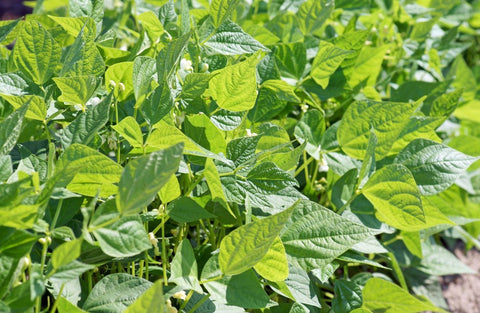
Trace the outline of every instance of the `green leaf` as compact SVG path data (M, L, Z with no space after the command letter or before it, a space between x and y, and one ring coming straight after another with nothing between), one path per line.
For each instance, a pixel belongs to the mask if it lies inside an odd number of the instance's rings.
M4 227L0 227L0 253L2 256L6 256L14 258L20 258L30 253L33 246L37 241L38 237L31 233L23 230L17 230L13 228Z
M262 162L255 167L248 173L247 178L248 180L260 188L264 190L271 191L278 191L286 187L291 186L296 186L299 184L297 182L291 175L277 167L273 162L265 161L267 162Z
M88 296L82 308L86 311L92 313L121 313L139 297L147 291L152 285L152 283L144 279L126 274L122 273L117 273L108 275L101 279L94 287Z
M374 86L377 80L377 78L380 72L384 56L389 47L388 45L383 45L385 46L375 47L365 46L361 51L356 60L352 75L348 81L348 83L352 88L357 86L364 81L366 81L366 86Z
M26 118L37 120L42 122L46 119L47 113L47 107L45 102L43 98L39 96L31 95L22 95L18 96L10 95L4 95L0 94L0 96L6 100L16 109L17 109L24 105L28 103L28 109L25 115L25 119Z
M22 127L22 123L28 109L29 104L27 103L11 114L4 119L0 124L0 155L6 155L12 150L16 143L20 135Z
M254 106L257 95L256 66L260 60L261 54L257 53L244 61L231 66L226 67L218 71L218 74L210 80L208 92L220 108L236 112L248 110Z
M222 271L225 275L233 275L242 273L255 265L265 256L282 229L284 225L290 216L294 207L293 205L291 208L279 213L242 226L234 230L223 239L220 245L219 263Z
M99 79L93 76L81 76L77 77L66 77L52 78L62 93L63 94L57 99L68 104L79 104L85 107L87 102L91 98L95 91L100 81Z
M161 189L159 192L159 196L162 202L164 203L168 203L176 199L180 196L181 196L181 192L177 177L173 174L168 181Z
M108 226L94 230L93 232L98 241L103 252L108 255L114 257L127 257L136 255L152 247L147 234L139 216L124 216Z
M140 127L135 119L135 118L128 116L122 120L116 125L112 126L112 128L127 140L131 146L136 147L143 147L143 135Z
M240 54L253 53L259 50L270 51L267 48L248 34L244 32L240 26L231 21L225 21L204 44L207 48L207 54L239 55Z
M150 155L141 157L130 161L125 168L120 180L118 187L119 191L116 201L119 212L123 214L134 214L139 212L151 202L155 196L160 190L162 186L166 184L170 178L177 170L182 156L183 144L177 144L166 149L153 152Z
M423 272L432 275L438 276L460 274L476 274L476 271L466 265L462 262L453 254L442 246L428 243L423 243L422 248L423 256L417 268Z
M253 136L251 137L247 137L237 138L231 141L227 145L227 158L233 161L237 167L238 166L246 162L255 158L256 147L258 143L262 136Z
M201 278L204 282L203 284L208 291L211 299L224 304L246 308L264 308L269 301L269 299L253 270L248 270L240 274L229 277L223 277L220 267L218 255L213 255L207 262L203 268ZM230 312L233 310L228 310L225 312Z
M132 71L133 75L132 74L133 89L136 101L135 107L140 107L147 95L151 89L151 85L154 79L153 77L156 72L156 63L155 59L145 56L140 56L135 58L133 65ZM149 13L155 14L152 12L144 12Z
M180 197L169 204L167 208L167 214L174 220L179 223L188 223L196 221L203 219L211 218L215 218L215 216L206 210L195 201L188 197Z
M91 17L94 21L98 23L102 21L104 14L104 0L68 0L68 8L70 16L75 17L85 17L83 16Z
M13 31L18 24L20 22L21 18L14 20L1 21L0 24L0 43L1 43L6 39L8 34Z
M337 313L349 313L353 310L362 306L362 289L355 282L340 279L335 281L334 286L334 290L335 296L332 302L332 309Z
M96 34L96 30L95 21L88 17L61 17L50 15L49 14L49 18L53 20L63 28L70 36L77 37L83 28L84 32L82 35L89 39L94 39Z
M84 27L77 36L73 44L67 50L62 59L63 66L60 72L60 76L72 77L83 76L90 76L98 77L103 75L105 71L105 64L103 59L95 44L94 39Z
M180 243L177 248L175 256L171 263L171 275L169 279L172 282L183 288L192 289L201 293L203 292L198 280L198 275L197 264L194 253L193 249L188 239L183 239Z
M287 223L281 237L285 247L289 259L289 263L302 268L308 271L322 266L329 263L349 249L357 243L375 234L375 230L370 229L362 225L354 223L347 219L311 201L300 201L295 207L291 217ZM314 229L310 225L315 225Z
M445 312L432 304L425 298L417 298L395 284L388 282L380 278L370 278L367 282L362 292L363 296L363 308L371 310L373 312L396 313L413 313L425 311Z
M215 27L217 27L217 28L228 18L239 2L239 0L212 0L209 7L209 13L212 18Z
M128 98L133 92L133 62L119 62L121 63L116 63L110 66L105 73L105 78L106 88L110 90L114 88L114 93L118 100L122 101ZM111 82L115 83L115 87L111 86Z
M302 76L307 62L306 49L304 43L293 43L291 44L282 44L275 47L274 53L277 66L280 71L282 76L295 79L300 79Z
M54 272L50 280L53 280L57 282L66 283L76 279L81 275L87 271L96 268L93 265L87 264L74 260L74 261L59 267Z
M16 41L13 55L13 59L18 68L37 84L42 85L48 81L53 74L60 63L61 53L61 47L55 41L48 31L36 21L25 21Z
M68 301L66 298L62 297L58 297L56 300L56 302L59 313L87 313L86 311L82 310L75 305Z
M100 129L102 129L109 119L109 114L112 98L110 94L101 101L101 102L94 106L88 106L85 112L81 112L69 125L57 134L64 149L68 148L71 144L78 143L85 145L88 145L94 138Z
M166 48L162 49L158 54L156 61L158 80L159 84L165 81L170 81L174 73L175 68L179 63L184 51L188 44L191 33L186 33L188 34L183 35L176 40L169 43Z
M160 280L158 280L144 293L136 299L136 301L126 309L123 313L141 313L160 312L164 312L165 300L163 294L163 282Z
M284 295L299 303L320 308L321 306L317 295L318 289L315 283L304 270L295 266L289 265L289 274L287 278L284 283L285 288L282 288ZM283 284L275 283L278 286Z
M151 94L147 96L147 97L140 108L142 114L146 121L151 125L153 125L157 123L171 111L174 106L175 102L174 97L171 90L165 80L161 85L155 88Z
M374 173L376 168L375 151L377 144L377 138L373 127L370 131L369 140L364 160L363 160L361 169L360 170L358 180L358 186L362 187L368 178Z
M400 152L395 159L395 163L401 163L410 170L419 188L423 195L431 195L439 193L452 185L455 181L474 161L479 158L466 155L445 145L430 140L422 139L415 139Z
M206 149L215 153L220 153L220 152L225 154L226 150L226 142L223 134L210 120L205 114L197 114L199 115L187 116L183 125L185 134L194 141Z
M355 192L355 187L357 182L358 170L355 168L348 171L343 175L333 184L331 196L331 202L336 206L337 210L343 207L354 194Z
M154 42L165 32L163 26L155 13L151 11L146 11L136 16L136 19L141 23L143 27L146 31L151 41ZM147 58L145 57L139 57L142 58ZM135 60L139 59L137 57Z
M346 111L340 123L337 135L339 144L344 152L351 157L359 159L364 159L367 150L370 133L370 130L373 126L377 139L377 143L375 156L378 161L387 154L405 126L406 126L411 115L419 104L419 102L407 103L386 102L364 101L358 101L351 104Z
M372 203L376 210L376 215L378 219L389 225L401 230L409 231L413 231L426 228L426 221L420 197L420 192L416 184L412 173L404 166L400 164L394 164L383 167L373 174L364 186L361 193Z
M299 26L303 34L307 35L318 30L330 16L334 9L334 0L308 0L301 5L298 10L298 15Z
M313 61L311 72L311 76L317 84L319 84L322 88L326 89L329 83L330 76L334 73L343 61L347 55L351 54L354 52L339 48L329 42L321 41L319 50L316 56Z
M317 109L306 111L295 127L294 131L295 137L300 143L307 142L305 150L312 156L317 159L320 158L319 154L321 141L323 134L325 131L325 119L323 113L318 110Z
M69 241L62 244L55 248L52 254L52 258L51 259L53 267L56 269L73 261L79 257L81 253L81 248L83 240L81 238Z
M276 282L285 280L288 276L289 272L287 259L285 249L281 240L278 236L273 242L269 249L262 259L254 266L255 271L264 278L270 281Z

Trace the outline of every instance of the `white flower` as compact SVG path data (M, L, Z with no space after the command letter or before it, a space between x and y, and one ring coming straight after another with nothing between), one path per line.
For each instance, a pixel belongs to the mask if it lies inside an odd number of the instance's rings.
M185 300L186 298L186 294L184 290L180 290L182 291L179 291L174 294L173 293L173 298L178 299Z
M182 59L181 58L180 64L180 68L183 70L188 72L192 72L193 71L192 62L190 60Z
M167 309L167 313L176 313L179 311L176 308L172 306L170 299L167 299L166 303Z
M247 137L250 137L257 136L257 133L251 132L251 129L246 129L246 133Z

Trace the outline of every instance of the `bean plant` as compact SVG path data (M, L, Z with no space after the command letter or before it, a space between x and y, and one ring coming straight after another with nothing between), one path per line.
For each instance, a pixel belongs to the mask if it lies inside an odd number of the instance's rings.
M439 275L475 273L454 256L450 249L461 240L467 249L480 246L480 100L477 83L480 79L480 1L474 0L94 0L27 0L34 12L18 20L0 21L0 311L11 313L35 312L148 313L164 312L367 313L446 312L449 306L442 297Z

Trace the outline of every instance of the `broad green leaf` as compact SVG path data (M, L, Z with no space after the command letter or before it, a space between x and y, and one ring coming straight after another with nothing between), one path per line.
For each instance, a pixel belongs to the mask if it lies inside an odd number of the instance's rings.
M404 148L412 141L419 138L422 138L439 142L441 142L441 140L438 136L435 130L444 122L443 118L436 117L432 117L412 116L409 120L392 146L390 151L389 151L388 155L393 155L397 154Z
M208 291L211 299L227 305L243 307L244 308L264 308L268 302L269 299L258 279L255 273L251 269L237 275L224 277L218 279L218 277L223 276L219 263L219 257L218 254L212 256L207 262L203 268L201 278L206 283L202 283ZM230 310L226 310L226 312L232 312L231 308Z
M295 93L296 88L294 86L290 85L284 81L279 79L271 79L266 81L262 84L262 88L267 88L277 94L277 98L280 100L297 103L300 103L301 101Z
M83 34L86 38L90 39L95 39L96 31L95 21L88 17L61 17L49 15L49 18L53 20L61 26L70 36L77 37L82 30L84 30Z
M73 304L65 298L64 297L60 297L56 299L56 302L59 313L85 313L87 312L79 308L75 305Z
M305 150L314 158L319 159L320 157L319 153L320 149L320 145L323 134L325 131L325 119L323 114L321 111L314 109L306 112L298 122L294 130L295 137L300 143L307 142Z
M54 272L50 280L53 280L57 282L66 283L70 281L74 280L84 273L89 270L94 270L95 266L87 264L75 260L60 267L54 270ZM50 271L49 276L51 272Z
M23 120L30 105L27 103L5 118L0 124L0 155L5 155L9 153L14 147L20 135L22 127Z
M185 240L181 241L177 248L175 256L171 263L171 275L169 279L172 282L183 288L195 290L196 291L202 293L203 291L199 283L198 278L197 264L194 252L192 247L188 239L183 239Z
M93 39L89 34L88 30L82 29L78 34L73 44L66 51L62 59L63 66L59 76L63 77L92 76L96 77L104 75L105 69L105 63Z
M286 290L282 289L284 295L299 303L320 308L321 306L317 295L318 289L316 285L313 280L309 277L308 273L304 270L295 266L289 265L289 274L287 278L284 283L285 283ZM276 284L277 286L282 285L281 281L279 285L278 281Z
M239 274L249 269L258 263L265 256L290 216L294 207L294 206L282 212L250 223L242 226L229 233L222 241L220 245L219 263L222 271L225 275L232 275Z
M161 121L173 108L175 104L174 97L171 90L166 81L164 81L161 85L155 88L151 94L149 94L142 104L140 108L142 114L146 121L151 125L153 125Z
M307 60L306 53L306 48L304 43L293 43L291 44L282 44L276 46L274 52L276 63L280 72L282 76L299 80L302 76L305 69L306 64Z
M355 168L348 171L343 175L334 183L332 187L331 200L332 204L338 209L342 208L355 193L355 187L357 183L358 170Z
M365 46L361 51L358 57L357 57L353 72L348 82L348 83L352 88L357 86L366 80L366 86L371 86L375 85L378 76L380 72L384 56L389 47L388 45L383 45L385 46L375 47Z
M273 242L269 249L262 259L254 266L255 271L264 278L270 281L276 282L285 280L288 276L289 271L287 259L285 249L281 240L278 236Z
M36 242L39 237L35 235L23 230L17 230L13 228L5 227L0 227L0 253L2 256L6 256L14 258L20 258L30 253L33 246Z
M1 156L0 157L0 181L4 181L8 179L8 177L10 177L13 172L13 170L12 159L10 155L3 155Z
M53 267L56 269L73 261L79 257L81 253L82 240L80 237L79 239L75 239L64 243L55 248L52 254L52 258L51 259Z
M362 187L363 185L374 172L376 168L375 151L377 144L377 138L374 129L370 130L369 140L366 152L365 157L362 163L362 166L359 172L358 183L358 187Z
M152 247L147 234L139 216L124 216L108 226L94 230L93 233L97 239L102 250L106 254L113 257L127 257L136 255Z
M94 106L87 106L85 112L81 112L70 124L57 134L64 149L68 148L71 144L78 143L85 145L88 145L94 138L100 129L106 124L109 119L109 115L112 98L110 94L101 101L101 102Z
M217 27L217 28L228 18L239 2L239 0L212 0L209 7L209 13L212 18L215 27Z
M170 217L174 220L179 223L188 223L208 218L215 218L215 216L206 210L195 201L188 197L180 197L169 204L167 208L167 212Z
M1 43L6 39L8 34L13 31L20 21L22 19L18 19L14 20L0 21L0 43Z
M152 283L144 279L123 273L117 273L108 275L102 278L94 287L83 305L82 309L91 313L121 313L139 297L147 291L152 285Z
M114 93L118 100L122 101L128 98L133 92L133 62L119 62L121 63L116 63L110 66L105 73L105 80L106 88L110 90L114 88ZM115 87L110 85L112 81L115 85Z
M221 182L217 168L214 163L213 160L208 158L205 163L204 175L211 194L212 200L220 202L228 206L227 201ZM234 214L231 215L235 216Z
M362 289L355 282L340 279L335 281L334 286L334 290L335 296L332 302L332 307L336 313L350 313L353 309L360 308L362 304Z
M102 21L104 14L104 0L68 0L68 9L70 16L75 17L91 17L94 21L98 23Z
M36 21L25 21L16 41L13 55L13 59L18 68L37 84L42 85L48 81L55 71L60 62L61 54L61 48L47 30Z
M353 31L347 32L341 36L335 37L332 43L336 46L345 50L351 50L355 52L346 56L341 66L344 74L348 78L353 74L356 61L360 54L362 49L365 45L365 42L371 33L367 30L362 30L358 31Z
M136 147L143 147L143 135L140 127L135 119L135 118L128 116L120 121L119 124L112 126L112 128L127 140L131 146Z
M380 278L370 278L362 291L363 297L363 308L371 310L373 312L396 313L413 313L425 311L445 312L432 304L425 298L415 297L400 287L394 284Z
M163 49L159 52L157 57L156 62L158 81L160 84L164 81L170 81L173 75L175 69L179 63L184 51L188 44L191 33L186 33L188 34L183 35L176 40L171 42Z
M475 99L471 101L470 101L466 104L460 107L455 110L454 115L458 118L462 120L471 121L476 123L480 123L480 101L476 99Z
M207 53L210 54L236 55L256 52L257 50L270 51L268 49L248 34L244 32L240 26L230 21L226 21L217 29L204 45L208 48Z
M93 95L99 83L99 79L93 76L81 76L77 77L64 77L52 78L62 93L62 95L57 99L68 104L79 104L85 107L87 102Z
M346 56L354 52L346 50L337 47L329 42L321 41L319 50L316 56L313 61L311 72L311 76L317 84L319 84L322 88L326 89L329 83L330 76L334 73L343 61ZM309 2L313 2L313 0Z
M260 60L261 55L257 53L244 61L231 66L226 67L218 71L218 74L210 80L208 92L220 108L236 112L248 110L254 106L257 95L256 66Z
M154 12L150 11L146 11L136 16L136 19L140 22L147 33L151 41L154 42L165 32L163 26L158 18ZM137 57L135 60L138 59Z
M160 280L158 280L144 293L136 299L136 301L126 309L123 313L143 313L160 312L164 312L165 300L163 294L163 282Z
M183 98L188 100L192 100L201 96L205 91L208 87L208 83L212 76L210 73L189 73L185 78L184 83L182 87L182 94L181 94Z
M39 96L31 95L21 95L17 96L0 94L0 96L6 100L16 109L17 109L24 105L28 103L28 109L25 115L26 118L32 119L40 121L44 121L47 115L47 107L45 102L43 98Z
M402 231L400 236L401 236L403 242L409 251L414 255L420 258L422 258L422 248L421 243L420 232L418 231L414 232Z
M235 129L241 124L243 120L244 112L232 112L227 110L221 109L210 117L211 121L221 130L226 131L234 130Z
M133 73L132 79L135 98L137 101L135 105L137 107L141 106L151 88L153 77L156 72L156 63L155 59L145 56L140 56L135 58L132 71ZM154 13L152 12L145 12L148 13Z
M153 152L147 156L144 156L130 161L125 168L118 186L119 192L116 199L117 206L120 213L125 214L134 214L141 211L145 207L152 201L163 185L165 185L173 174L177 171L182 154L183 148L183 144L177 144L166 149Z
M226 150L226 142L224 138L224 134L215 126L205 114L197 114L199 115L187 116L183 124L184 128L184 131L187 136L206 149L215 153L220 153L220 152L225 154Z
M28 82L25 78L17 73L4 73L0 75L0 93L3 95L11 95L18 96L25 95L30 93L34 94L38 93L38 87L34 86Z
M418 102L408 103L385 102L365 101L358 101L351 104L346 111L340 123L337 134L339 143L343 151L348 155L354 158L360 159L364 159L368 145L370 130L373 126L377 139L376 153L375 156L378 161L387 154L405 126L406 126L411 115L419 104Z
M298 15L299 25L301 30L304 35L307 35L318 30L330 16L334 9L334 0L308 0L301 5L298 10Z
M100 189L100 196L105 197L116 193L117 189L115 184L119 182L122 171L122 167L106 156L95 150L83 145L75 143L69 146L60 157L57 162L54 175L51 179L54 184L58 187L67 185L68 190L84 195L91 196L95 196Z
M262 25L249 20L244 20L242 24L242 27L245 31L262 44L266 46L267 45L273 45L279 42L281 38L279 38Z
M450 187L461 174L478 158L466 155L445 145L432 141L424 139L415 139L396 156L395 163L402 164L410 170L419 188L423 195L431 195L436 194Z
M246 162L255 158L256 147L258 143L262 136L253 136L251 137L245 137L237 138L231 141L227 145L227 158L234 161L235 165L238 166Z
M281 112L287 106L287 102L279 98L280 93L277 92L266 87L262 87L259 91L256 101L255 105L248 113L248 118L253 122L259 122L268 121L273 118ZM269 80L266 82L270 82L273 80Z
M174 175L172 175L166 184L161 188L159 192L159 196L162 202L164 203L168 203L176 199L181 196L181 192L179 183L177 177Z
M420 196L420 192L412 174L406 167L400 164L392 164L384 167L374 173L364 186L361 192L372 203L376 210L376 215L378 219L389 225L401 230L412 231L423 229L427 226Z
M271 191L278 191L286 187L291 186L296 186L299 184L297 182L291 175L277 167L274 163L269 161L265 161L260 163L249 172L247 176L248 180L260 188L264 190Z
M0 226L4 226L11 227L18 229L27 229L32 227L37 218L38 210L40 205L20 204L13 207L6 207L0 206Z
M0 297L4 298L5 294L11 289L14 282L18 278L18 273L17 268L19 264L19 257L12 257L2 254L0 257L0 265L2 269L0 272Z
M438 276L458 274L474 274L477 272L462 262L453 254L442 246L434 244L424 243L421 248L422 248L423 256L417 268L423 272L432 275Z
M376 231L359 224L354 223L347 219L311 201L300 201L296 206L289 221L287 223L281 237L291 264L302 268L307 271L324 266L348 250L355 244L373 235ZM315 228L310 226L315 224Z

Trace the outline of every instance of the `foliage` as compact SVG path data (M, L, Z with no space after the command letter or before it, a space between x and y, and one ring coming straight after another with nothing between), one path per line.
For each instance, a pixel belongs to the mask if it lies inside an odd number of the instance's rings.
M19 21L0 21L0 235L0 311L5 312L238 312L415 312L447 310L437 276L473 272L444 247L460 239L469 247L480 246L476 239L480 233L480 125L479 1L294 0L44 0L31 3L34 13Z

